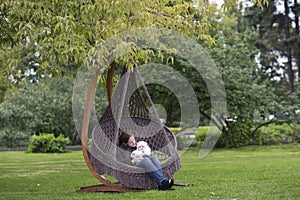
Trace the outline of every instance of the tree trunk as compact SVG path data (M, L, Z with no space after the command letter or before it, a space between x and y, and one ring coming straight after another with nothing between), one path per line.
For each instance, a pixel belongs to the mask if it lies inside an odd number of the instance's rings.
M295 89L294 86L294 75L292 67L292 55L291 46L289 45L287 45L287 49L286 52L288 60L287 63L287 69L286 67L288 78L288 84L289 90L292 94L293 93ZM289 41L290 37L290 28L289 11L288 0L284 0L285 18L286 22L285 23L285 31L286 41Z
M113 79L114 71L116 63L114 62L112 62L108 71L107 78L107 85L106 83L107 87L107 92L108 102L110 103L111 101L113 89L112 86L113 88Z
M71 144L74 145L81 145L81 138L77 131L74 133L72 140L71 138Z
M299 22L299 15L298 11L300 4L298 4L298 0L294 0L294 10L295 20L294 18L295 22L295 30L294 34L296 38L299 38L300 37ZM296 44L296 49L295 50L296 54L295 56L298 72L298 82L300 82L300 51L299 47L298 49ZM296 40L297 44L299 44L300 42L300 41Z

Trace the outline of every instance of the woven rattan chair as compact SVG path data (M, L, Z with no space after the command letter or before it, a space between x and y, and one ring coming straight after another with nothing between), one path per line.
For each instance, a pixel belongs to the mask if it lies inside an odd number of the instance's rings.
M157 155L161 163L164 174L167 178L172 178L175 172L179 170L181 166L180 160L177 151L177 146L176 139L172 132L165 126L160 121L156 110L145 85L141 76L136 67L133 71L128 71L124 72L111 97L109 104L100 119L98 124L94 128L92 132L92 143L88 148L87 141L87 133L83 131L82 136L82 149L86 163L92 173L102 184L93 186L83 187L77 191L115 191L120 192L135 191L142 189L152 189L156 188L156 183L144 169L129 165L119 162L116 158L118 139L122 131L133 133L137 141L142 140L146 141L152 150L153 154ZM94 90L96 83L96 77L91 82L91 87L89 88L87 100L92 98L91 91ZM143 92L143 98L137 86L137 79L139 82ZM107 175L110 177L115 178L118 182L113 182L104 177ZM85 130L88 122L86 118L83 121L83 130ZM152 109L151 113L144 103L148 103ZM87 112L91 109L87 107Z

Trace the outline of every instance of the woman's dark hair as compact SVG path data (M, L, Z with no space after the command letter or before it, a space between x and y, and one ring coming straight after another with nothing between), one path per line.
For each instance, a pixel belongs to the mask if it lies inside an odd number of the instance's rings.
M122 132L119 138L119 145L126 144L127 144L127 143L129 139L129 138L133 135L125 132Z

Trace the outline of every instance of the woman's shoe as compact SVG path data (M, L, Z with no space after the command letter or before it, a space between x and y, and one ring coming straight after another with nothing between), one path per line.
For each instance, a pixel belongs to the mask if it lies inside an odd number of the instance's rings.
M174 180L172 179L166 180L168 179L162 181L162 182L158 187L159 190L170 190L172 187L174 183Z
M174 179L170 179L169 182L170 189L174 184Z

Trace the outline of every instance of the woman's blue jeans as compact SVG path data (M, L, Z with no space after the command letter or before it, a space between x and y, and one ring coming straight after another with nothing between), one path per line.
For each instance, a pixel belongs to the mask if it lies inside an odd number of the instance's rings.
M163 174L163 172L161 168L160 163L157 157L155 156L149 156L151 157L146 157L137 163L136 164L135 166L138 167L145 168L150 174L154 179L156 181L157 185L160 185L162 181L166 179Z

